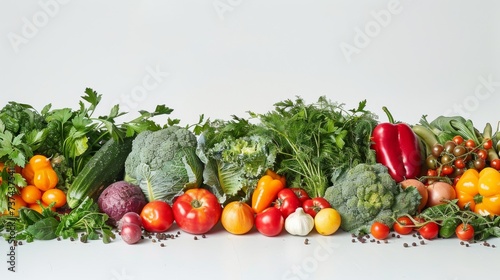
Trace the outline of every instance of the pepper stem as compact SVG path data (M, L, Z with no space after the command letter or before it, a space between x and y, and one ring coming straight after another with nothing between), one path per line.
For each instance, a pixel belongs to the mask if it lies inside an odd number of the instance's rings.
M383 106L382 109L386 114L388 118L389 122L390 123L394 124L395 122L393 117L392 114L391 114L386 106Z

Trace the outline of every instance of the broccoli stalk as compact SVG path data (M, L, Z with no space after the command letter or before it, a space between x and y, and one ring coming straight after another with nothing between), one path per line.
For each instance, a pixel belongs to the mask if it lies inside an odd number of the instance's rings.
M359 164L349 170L344 174L335 180L332 180L333 186L327 188L324 198L330 202L331 206L337 210L341 216L341 228L346 231L356 234L362 234L369 233L372 222L378 221L392 227L395 217L407 214L414 215L417 210L421 200L421 196L416 188L410 187L404 190L395 182L389 174L387 167L381 164L377 163L375 164Z

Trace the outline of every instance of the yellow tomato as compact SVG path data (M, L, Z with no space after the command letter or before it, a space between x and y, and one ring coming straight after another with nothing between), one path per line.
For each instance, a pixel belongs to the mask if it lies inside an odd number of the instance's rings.
M315 228L318 233L322 235L330 235L334 233L339 229L341 222L341 217L339 213L335 209L331 208L322 208L316 215L314 219Z

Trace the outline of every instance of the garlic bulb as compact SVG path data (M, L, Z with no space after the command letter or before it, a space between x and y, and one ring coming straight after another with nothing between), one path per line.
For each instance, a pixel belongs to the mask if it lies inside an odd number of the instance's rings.
M314 227L314 220L311 215L305 213L302 207L298 207L295 211L288 216L285 221L285 228L287 232L293 235L305 236L309 234Z

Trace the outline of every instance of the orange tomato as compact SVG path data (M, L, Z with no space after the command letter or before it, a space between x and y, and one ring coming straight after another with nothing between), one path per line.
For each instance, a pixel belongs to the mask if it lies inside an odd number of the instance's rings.
M27 163L23 169L21 170L21 174L23 178L27 181L28 184L33 184L34 172L34 171L30 163Z
M7 208L4 212L4 215L8 215L17 216L19 215L18 210L23 207L26 207L27 204L26 203L19 194L16 194L11 197L8 198L8 210Z
M221 223L225 229L229 232L233 234L244 234L250 231L254 224L254 215L253 210L251 206L243 202L237 201L233 201L226 205L223 209L221 216Z
M52 168L52 166L50 160L46 157L42 155L34 155L34 156L30 158L29 163L34 171L35 171L47 168Z
M51 168L45 168L40 170L36 170L34 174L33 184L38 188L43 191L47 191L47 190L55 188L58 182L58 177L56 172Z
M28 207L40 213L41 214L43 210L41 206L39 204L35 203L33 204L29 204ZM47 208L48 206L48 205L42 202L43 203L41 203L43 207ZM55 211L55 208L53 207L51 208L50 209L50 210Z
M42 202L48 205L49 205L54 202L54 207L57 208L61 207L66 204L66 195L62 190L55 188L47 190L43 193L42 198Z
M42 193L40 189L33 185L27 185L21 189L21 196L24 201L29 204L36 203L36 201L41 199L42 195Z

